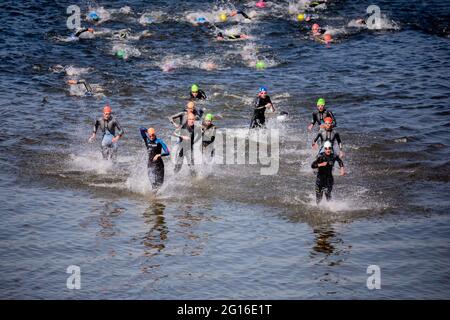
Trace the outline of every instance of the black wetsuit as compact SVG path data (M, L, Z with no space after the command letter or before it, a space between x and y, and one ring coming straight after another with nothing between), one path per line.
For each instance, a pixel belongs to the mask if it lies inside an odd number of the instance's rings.
M211 123L208 127L206 124L202 124L202 149L203 151L207 150L207 151L211 150L210 154L212 158L213 155L214 157L214 149L212 145L210 145L214 142L215 138L216 131L216 127L215 125Z
M324 124L324 119L328 117L330 117L334 120L333 121L332 123L333 127L337 127L337 123L335 118L332 112L325 109L323 110L325 111L321 112L317 111L312 113L312 117L311 124L314 125L317 123L320 125Z
M202 137L199 133L197 137L195 137L196 129L196 124L191 127L186 123L174 133L174 136L180 138L180 142L182 146L178 153L177 160L174 169L175 173L179 172L181 169L183 161L183 158L186 154L188 157L188 165L191 166L194 164L194 152L193 147L195 142ZM182 140L181 136L189 136L190 141L186 141ZM184 151L184 148L190 146L189 150Z
M334 153L334 145L336 141L341 151L342 149L342 142L339 133L333 130L327 131L329 130L320 130L313 141L313 143L316 143L320 138L322 146L325 141L330 141L332 145L333 151ZM323 151L322 150L318 153L322 153Z
M187 116L188 114L186 110L181 112L180 112L171 116L170 118L173 122L174 121L177 119L179 119L179 125L182 126L187 123ZM204 113L204 110L202 109L194 109L194 112L193 112L196 118L196 120L200 120L202 117Z
M193 100L206 100L207 98L207 96L205 92L201 90L198 90L197 96L195 98L192 93L191 91L190 95L190 99Z
M117 143L112 143L112 137L116 137L116 129L118 130L117 135L122 136L124 132L117 120L112 115L107 121L102 117L96 120L93 131L93 133L97 133L98 129L100 128L103 134L102 141L102 148L101 146L102 154L104 159L108 159L108 155L111 159L115 159L117 155Z
M325 194L327 201L331 200L331 194L334 182L334 179L332 173L333 167L336 161L337 161L340 167L344 166L343 162L340 157L332 154L329 156L322 154L312 163L311 167L318 170L316 182L316 201L318 205L322 199L323 195L323 191L325 188ZM318 164L322 163L327 161L327 165L323 167L319 167Z
M75 33L76 38L77 37L79 37L82 33L90 31L89 30L89 28L84 28L79 30Z
M272 104L270 97L267 95L263 98L259 96L255 99L254 106L254 112L250 126L250 128L263 127L265 123L265 113L266 107L264 107L268 104Z
M217 37L219 37L229 40L236 40L241 39L241 35L240 34L226 35L225 35L221 32L220 31L217 35Z
M148 161L147 166L149 179L152 185L152 188L155 189L159 188L164 182L164 162L162 159L163 156L167 156L170 154L169 150L164 142L160 139L151 140L147 133L147 128L140 128L140 132L146 146L148 154ZM153 158L158 154L162 155L155 161L153 161Z

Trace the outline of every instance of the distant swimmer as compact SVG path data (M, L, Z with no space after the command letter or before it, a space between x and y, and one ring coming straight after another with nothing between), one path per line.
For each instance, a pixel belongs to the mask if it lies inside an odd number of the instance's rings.
M272 113L276 111L270 98L267 92L267 88L260 86L258 95L254 102L254 112L250 124L250 128L265 127L265 113L266 109L271 109Z
M191 169L191 174L193 173L192 168L194 164L194 151L193 149L195 142L202 138L200 134L195 134L201 132L197 125L195 124L196 118L193 113L189 113L187 118L187 122L175 131L173 135L179 139L179 143L180 147L177 151L176 163L174 168L174 172L177 173L181 170L183 162L184 157L187 157L188 165Z
M205 118L202 124L202 151L208 155L212 157L214 156L214 149L213 144L215 139L216 131L216 127L212 121L213 119L213 115L211 114L206 114Z
M193 84L191 87L190 98L192 100L206 100L207 98L207 96L205 92L199 88L197 84Z
M255 7L262 8L266 8L267 5L266 2L265 2L262 0L258 0L255 5L257 6Z
M70 92L71 90L71 95L75 95L79 96L82 95L91 96L93 95L93 91L91 86L90 85L86 80L82 79L78 80L74 79L72 79L67 81L67 82L71 87Z
M229 40L245 40L249 38L249 36L245 34L240 34L224 35L223 32L218 32L216 36L216 40L220 41Z
M326 31L326 30L321 28L319 24L315 23L312 26L311 31L313 36L315 37L322 36Z
M310 125L308 126L308 130L311 131L313 127L316 123L318 124L320 128L324 128L325 121L324 120L325 118L330 117L333 119L333 124L332 122L333 127L337 127L337 123L333 113L325 108L325 99L323 98L319 98L317 102L317 107L318 111L317 112L313 112L312 117L312 119Z
M177 128L179 128L183 126L186 122L189 114L193 114L195 118L195 120L199 120L203 117L204 110L202 109L197 110L195 106L195 102L193 101L189 101L186 106L185 110L169 117L169 121ZM178 123L175 121L178 120Z
M233 17L239 14L240 15L241 15L245 18L251 20L251 19L244 11L240 10L234 10L236 11L232 11L229 15L231 17Z
M332 146L330 141L326 141L324 145L324 154L319 155L316 160L312 163L311 167L314 169L318 169L315 188L316 196L316 202L318 205L321 201L323 196L323 192L325 189L325 194L327 201L330 201L332 197L331 195L334 183L334 179L332 173L335 162L338 162L340 169L340 174L341 176L345 175L344 165L343 162L339 156L332 154Z
M324 153L324 145L326 141L330 141L332 148L332 153L334 153L334 146L336 141L338 145L340 153L339 154L340 158L343 158L344 154L343 151L343 147L341 139L339 133L333 130L333 119L330 117L328 117L324 119L325 124L325 128L324 130L320 130L319 132L314 139L312 145L313 149L317 147L317 143L319 139L322 145L321 149L319 151L319 155Z
M91 39L95 37L94 30L93 28L80 28L75 32L74 36L80 39Z
M164 182L164 162L162 157L169 156L170 152L166 144L161 139L157 138L156 133L154 128L148 128L141 127L140 132L146 146L148 155L148 160L147 164L148 172L148 176L152 186L152 189L157 190Z
M116 159L117 155L118 144L118 140L123 136L124 132L118 122L116 118L112 116L112 110L110 106L106 105L103 109L103 117L96 120L94 127L93 132L89 140L90 143L95 139L97 131L100 128L103 134L102 139L101 148L103 159Z

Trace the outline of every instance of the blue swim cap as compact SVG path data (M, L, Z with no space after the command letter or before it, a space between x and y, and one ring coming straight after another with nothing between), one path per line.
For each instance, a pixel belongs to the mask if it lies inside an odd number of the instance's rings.
M259 92L267 92L267 88L265 87L260 87L259 90Z
M201 23L205 23L206 22L206 18L202 17L198 17L196 20L196 22Z
M92 12L90 13L89 14L89 18L91 18L91 19L96 21L99 20L99 17L96 12Z

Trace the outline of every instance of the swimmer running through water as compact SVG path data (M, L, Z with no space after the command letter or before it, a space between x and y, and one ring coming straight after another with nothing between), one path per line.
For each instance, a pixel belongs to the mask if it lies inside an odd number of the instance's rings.
M89 139L89 143L93 141L99 128L101 129L103 134L101 146L102 155L104 160L111 159L115 160L117 156L117 152L118 146L117 141L123 136L124 132L118 122L116 118L112 116L112 110L110 106L106 105L103 109L103 117L96 120L94 127L93 132Z
M270 108L274 112L276 111L270 98L267 93L267 88L260 86L258 95L254 102L254 112L250 124L250 128L265 127L265 113L266 109Z
M324 128L324 119L328 117L332 118L333 122L332 123L333 127L337 127L337 123L333 114L333 113L325 108L325 99L320 97L317 101L317 112L313 112L312 117L311 124L307 127L310 132L316 123L319 125L319 128Z
M319 132L313 141L312 146L313 148L317 148L317 142L320 138L322 146L320 150L319 151L319 155L324 153L322 152L324 152L323 146L326 141L330 142L332 146L332 153L334 153L334 145L336 141L338 144L340 153L339 154L340 158L343 158L344 154L343 151L343 147L341 139L339 133L333 130L333 119L330 117L328 117L324 119L325 123L325 130L320 130Z
M335 162L338 162L340 169L340 174L341 176L345 175L344 165L343 162L339 156L332 154L332 147L331 142L327 141L324 144L324 154L319 155L317 159L312 163L311 167L314 169L318 169L315 188L316 196L316 203L319 204L323 197L323 192L325 189L325 194L327 201L330 201L332 197L331 195L334 183L334 179L332 173Z
M143 127L140 128L140 133L144 141L146 148L147 148L148 158L147 166L148 170L148 176L152 186L152 189L157 190L164 182L164 162L161 157L169 156L170 152L164 141L156 137L156 133L154 128L147 129Z

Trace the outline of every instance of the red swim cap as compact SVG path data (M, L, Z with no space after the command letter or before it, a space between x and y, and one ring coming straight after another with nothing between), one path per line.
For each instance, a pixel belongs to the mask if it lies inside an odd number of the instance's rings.
M333 121L334 120L330 117L326 117L324 120L325 123L332 123Z
M104 109L103 107L103 112L106 113L111 113L112 111L111 107L109 105L105 105Z

